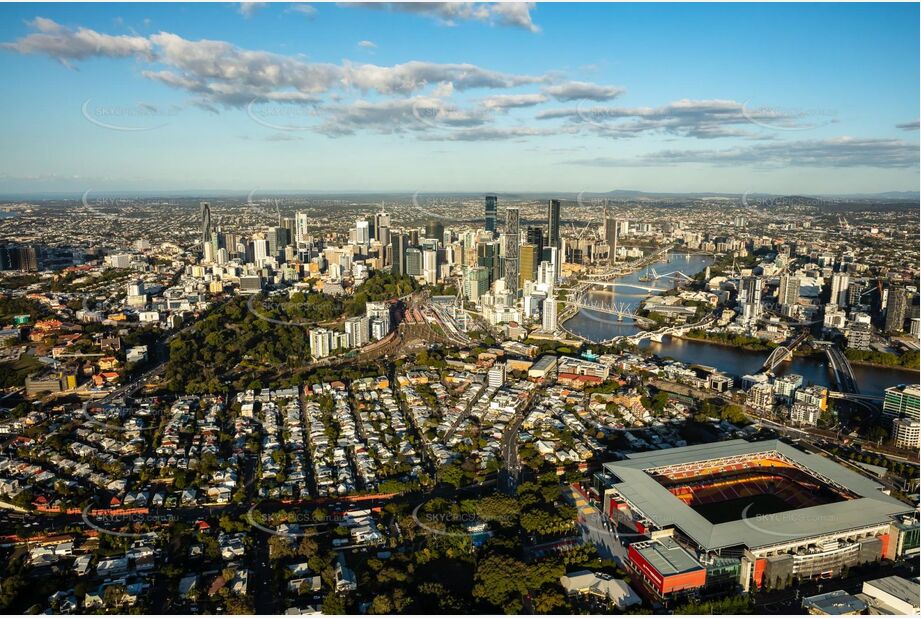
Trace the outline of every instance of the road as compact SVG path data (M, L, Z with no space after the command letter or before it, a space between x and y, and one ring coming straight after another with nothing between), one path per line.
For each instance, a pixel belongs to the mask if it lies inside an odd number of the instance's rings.
M626 564L627 553L624 543L619 539L616 525L608 520L597 507L591 504L577 491L571 487L567 489L578 511L577 519L579 529L585 542L595 546L601 558L616 561L621 567Z
M520 471L520 467L518 459L518 432L534 401L533 392L520 410L516 414L506 428L501 441L501 452L504 464L498 475L498 488L508 493L514 493L517 488Z

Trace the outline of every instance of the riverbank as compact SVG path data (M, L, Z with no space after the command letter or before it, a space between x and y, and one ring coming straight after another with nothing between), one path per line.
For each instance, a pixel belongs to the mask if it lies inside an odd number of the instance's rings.
M769 344L739 343L725 340L718 338L712 338L705 336L692 336L686 333L679 335L671 335L674 337L686 340L715 345L723 347L735 348L753 352L772 352L777 346L770 346Z
M921 378L921 369L917 368L906 367L901 365L889 365L858 360L848 359L849 363L854 366L859 366L876 368L890 370L896 370L908 373L912 373Z

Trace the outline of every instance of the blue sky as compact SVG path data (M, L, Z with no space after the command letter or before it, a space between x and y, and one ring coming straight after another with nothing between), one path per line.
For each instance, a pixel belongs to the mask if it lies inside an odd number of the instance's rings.
M0 103L4 139L0 154L0 192L179 190L598 191L618 189L788 193L846 193L918 190L919 12L918 4L430 4L424 5L250 4L0 4L0 74L8 88Z

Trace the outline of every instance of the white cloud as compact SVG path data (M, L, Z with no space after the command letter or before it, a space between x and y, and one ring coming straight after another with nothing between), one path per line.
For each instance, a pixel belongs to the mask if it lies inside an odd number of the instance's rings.
M626 90L620 87L606 86L587 82L573 81L544 88L545 93L560 101L590 100L595 101L604 101L613 99L623 94Z
M410 13L430 17L447 26L454 26L463 21L477 21L491 24L524 29L533 32L539 32L540 28L533 23L530 12L535 7L535 3L525 2L504 2L500 3L470 2L352 2L339 4L345 7L361 7L371 9Z
M249 1L245 2L241 2L238 9L239 13L248 19L258 10L265 7L268 4L265 2L260 2Z
M373 41L367 40L360 40L357 45L363 49L376 49L377 45Z
M804 122L809 115L805 112L775 110L768 108L747 109L742 103L730 100L698 100L682 99L657 108L641 107L637 108L581 105L571 108L546 110L537 114L538 120L565 119L602 135L614 137L628 137L653 132L700 138L743 137L757 139L765 139L764 129L783 131L812 127Z
M83 27L73 30L59 24L50 19L38 17L27 24L36 31L27 35L12 43L5 43L4 47L25 54L50 56L66 64L72 60L82 60L94 57L139 57L149 60L153 59L152 43L144 37L123 35L118 36L108 35Z
M481 103L485 108L492 109L503 109L528 107L540 104L547 101L547 96L537 93L531 94L495 95L482 99Z
M656 165L669 164L700 164L716 166L743 166L776 168L797 167L832 168L870 167L875 168L907 168L920 166L918 145L900 140L864 138L843 136L829 139L776 142L755 146L739 147L716 150L666 150L648 154L628 161L603 157L571 161L570 164L590 166Z
M286 12L292 12L299 13L306 16L311 18L315 16L318 10L313 5L305 3L296 3L292 4Z

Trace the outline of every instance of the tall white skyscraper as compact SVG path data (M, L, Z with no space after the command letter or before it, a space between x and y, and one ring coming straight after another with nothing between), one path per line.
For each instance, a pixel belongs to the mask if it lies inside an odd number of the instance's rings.
M355 241L357 245L367 246L370 242L370 231L369 222L364 219L358 219L356 222L356 230Z
M302 243L307 242L308 232L308 217L307 213L298 212L295 216L295 237L293 241L295 245Z
M262 266L269 255L269 244L268 240L258 238L253 240L254 252L254 261L257 265Z
M837 305L840 307L847 307L848 286L850 282L848 273L839 272L833 274L831 278L831 292L829 302Z
M422 251L423 271L423 276L427 283L434 285L437 281L438 275L438 254L436 250L430 249L426 249Z
M552 332L556 330L558 326L557 309L557 301L552 295L545 299L542 305L542 310L543 314L542 319L542 329L547 332Z

